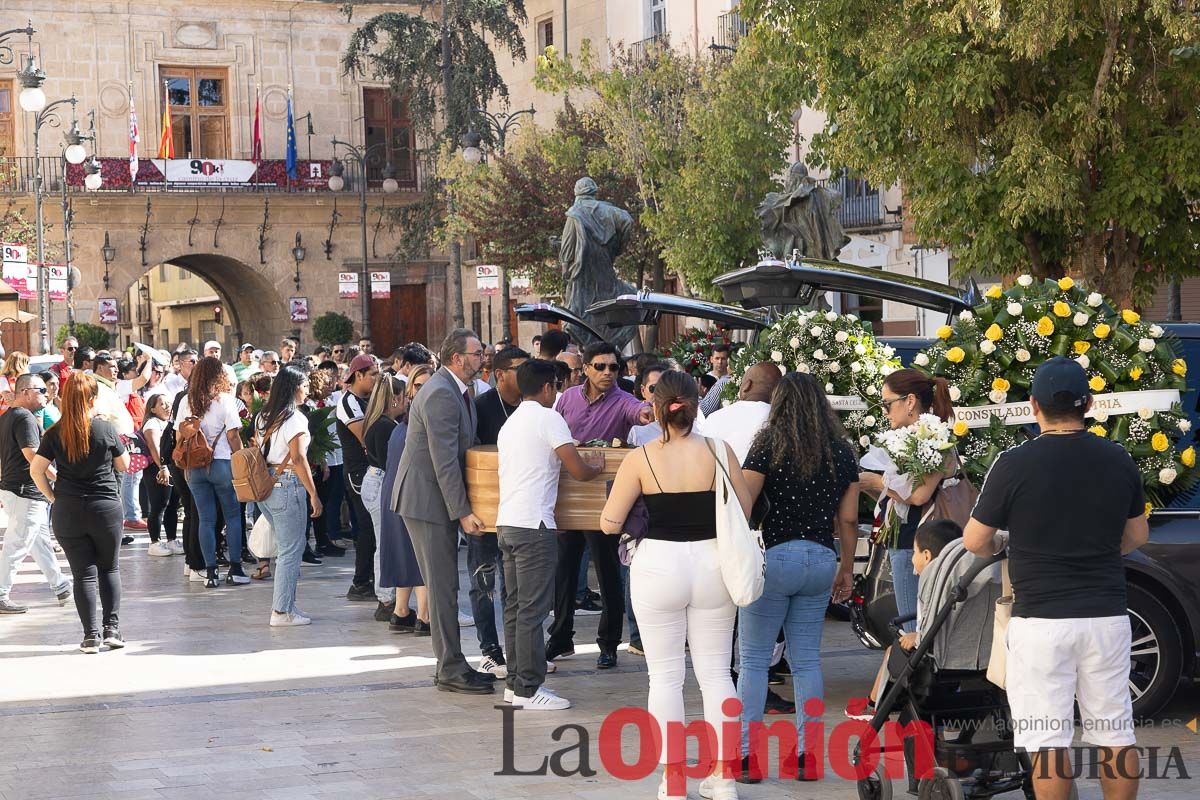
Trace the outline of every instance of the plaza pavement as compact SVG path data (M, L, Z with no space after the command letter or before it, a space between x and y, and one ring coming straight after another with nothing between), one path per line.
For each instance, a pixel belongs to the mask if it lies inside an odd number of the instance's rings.
M28 614L0 618L0 800L47 798L119 798L123 800L372 799L453 800L654 798L658 781L622 782L604 772L598 753L598 733L605 714L621 706L645 706L645 661L622 651L617 670L595 670L594 616L577 619L577 656L563 661L547 685L575 703L568 712L516 712L513 760L517 769L530 770L547 755L577 742L577 732L557 742L551 736L560 725L580 725L589 732L591 777L495 776L502 766L500 694L478 697L437 692L433 686L430 640L391 634L371 617L375 605L344 600L353 567L352 556L302 568L298 604L315 619L309 628L269 629L270 584L209 589L184 580L182 558L149 558L145 534L122 551L122 628L128 648L89 657L77 651L81 631L73 606L59 608L32 561L24 563L13 599L31 606ZM878 654L861 649L845 623L827 622L822 651L827 700L826 729L838 724L847 697L864 694L878 664ZM1141 743L1179 747L1189 774L1200 775L1200 737L1180 725L1200 711L1200 690L1185 686L1160 721L1140 733ZM742 798L856 798L855 783L830 776L820 783L769 782L740 788ZM1195 779L1143 783L1142 797L1200 797ZM701 703L693 676L686 689L689 719L699 718ZM474 628L463 629L465 650L478 657ZM1099 785L1084 781L1080 797L1099 800ZM628 761L635 760L634 736L628 729L623 748ZM577 751L565 757L569 767L578 763Z

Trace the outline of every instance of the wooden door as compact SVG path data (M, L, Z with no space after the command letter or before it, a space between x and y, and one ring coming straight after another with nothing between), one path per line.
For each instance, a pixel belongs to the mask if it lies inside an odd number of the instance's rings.
M13 80L0 80L0 157L11 158L15 157L15 134L13 100Z
M376 353L385 357L398 347L409 342L417 342L432 346L427 337L426 284L406 284L391 286L391 296L386 299L371 298L371 318L372 338Z

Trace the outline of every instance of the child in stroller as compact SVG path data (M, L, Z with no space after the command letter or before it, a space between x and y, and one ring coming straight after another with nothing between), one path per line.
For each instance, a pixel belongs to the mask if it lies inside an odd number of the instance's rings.
M876 704L868 724L878 737L879 760L872 773L858 780L859 796L865 800L886 800L892 796L891 778L902 758L909 790L926 799L984 798L1021 789L1032 799L1029 759L1013 749L1011 723L1005 693L986 679L993 632L995 603L1001 592L999 565L1003 555L981 560L964 549L959 525L947 520L933 520L917 530L914 548L914 570L919 576L917 632L901 637L899 626L909 620L897 618L891 626L900 646L889 647L874 696ZM898 714L898 725L890 720Z

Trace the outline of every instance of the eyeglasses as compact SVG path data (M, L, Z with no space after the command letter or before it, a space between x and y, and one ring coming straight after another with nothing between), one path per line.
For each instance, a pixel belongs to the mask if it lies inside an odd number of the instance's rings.
M262 364L273 365L278 363L279 362L275 361L262 360L260 363Z
M48 393L48 389L45 387L26 387L26 391L35 391L40 394L44 395Z
M334 349L333 351L332 349L332 354L336 355L338 354L342 354L344 353L344 349Z
M657 384L648 384L644 386L645 391L652 393L654 392Z
M64 349L70 352L75 352L79 348L75 347L66 347L62 349Z
M620 369L620 365L615 363L598 362L589 364L589 366L597 372L610 372L617 373Z
M896 402L905 399L910 395L906 394L901 396L887 400L881 400L881 406L884 408L885 412L890 412L891 406Z
M464 356L480 357L485 353L482 349L478 351L465 351L460 354Z

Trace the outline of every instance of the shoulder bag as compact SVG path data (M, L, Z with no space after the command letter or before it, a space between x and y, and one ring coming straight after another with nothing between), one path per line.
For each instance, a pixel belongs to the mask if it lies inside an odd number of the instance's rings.
M1007 645L1006 641L1008 625L1011 619L1014 599L1009 570L1009 562L1006 558L1001 564L1002 576L1002 595L995 601L995 607L991 651L986 676L988 681L1001 688L1006 688Z
M961 460L954 453L955 473L941 482L920 520L922 524L931 519L948 519L965 528L979 495L979 489L971 483L962 467Z
M760 531L752 530L736 495L728 469L725 442L705 438L706 442L716 461L716 536L722 579L733 602L740 607L748 606L761 596L765 585L765 545Z

